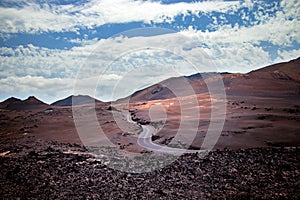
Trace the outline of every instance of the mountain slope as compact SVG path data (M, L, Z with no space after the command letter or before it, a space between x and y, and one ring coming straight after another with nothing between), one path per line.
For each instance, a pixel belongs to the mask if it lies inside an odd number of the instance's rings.
M245 74L241 74L237 73L233 74L229 73L220 73L222 78L227 95L259 95L257 96L266 95L270 96L283 95L293 95L300 94L300 58L291 61L268 66ZM124 102L130 99L130 102L134 102L165 99L174 98L176 93L177 96L183 96L189 93L200 94L209 92L205 82L214 82L218 78L217 73L198 73L188 76L171 78L138 91L134 93L130 96L119 100L116 102ZM190 91L190 85L194 91ZM189 83L189 87L184 83Z
M236 95L242 95L273 96L300 95L300 58L287 62L272 65L244 74L235 75L235 77L224 75L224 81L226 88L227 94Z
M292 60L288 62L285 62L272 65L253 71L247 74L254 75L265 74L269 74L275 78L288 79L292 79L295 81L296 81L300 82L300 56L299 58Z

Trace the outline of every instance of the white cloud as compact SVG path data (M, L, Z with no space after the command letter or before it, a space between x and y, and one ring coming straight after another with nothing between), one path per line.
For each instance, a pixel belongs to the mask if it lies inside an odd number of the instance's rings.
M280 15L279 17L271 19L263 24L260 24L249 27L240 27L236 26L232 28L230 25L219 26L218 30L211 32L207 32L197 31L199 38L204 42L209 43L215 41L221 42L223 44L229 44L237 42L248 42L253 44L257 44L261 41L268 41L276 45L284 46L291 45L295 41L300 42L300 37L298 33L298 29L296 28L299 23L298 19L288 20L284 20Z
M278 50L278 52L277 52L279 56L276 60L275 58L275 62L278 62L289 61L296 58L300 57L300 49L294 49L292 50Z
M216 31L212 32L206 32L188 29L181 32L184 35L198 41L198 46L203 46L206 51L215 61L221 71L240 72L247 72L254 69L285 60L299 57L299 50L284 51L287 47L292 48L295 43L300 43L300 38L298 25L299 23L299 12L300 2L291 0L292 1L282 1L280 5L282 7L282 11L278 11L274 8L270 8L271 11L276 11L275 16L271 17L263 14L256 16L257 19L260 23L247 27L237 25L233 27L216 23ZM267 50L262 49L261 44L263 41L272 44L275 48L279 48L278 55L279 53L280 58L275 60L271 60L271 56ZM248 1L243 4L249 8L253 7L253 2Z
M98 93L95 91L97 82L99 78L98 76L89 77L81 80L77 80L74 78L47 78L39 76L28 76L18 77L13 76L9 77L0 79L1 88L0 91L1 91L0 100L3 100L9 96L16 96L20 98L25 98L29 96L34 95L44 101L48 103L52 103L57 100L72 94L87 94L91 96L94 96ZM115 82L122 78L117 75L111 74L102 76L101 89L105 88L105 91L99 91L100 96L103 99L110 97L111 90L111 86ZM73 88L77 86L76 90ZM106 94L101 94L104 92Z
M0 67L1 73L0 77L19 76L24 76L28 75L32 76L55 77L62 77L67 78L75 76L77 71L80 67L85 61L96 46L97 41L89 41L87 45L79 47L74 47L70 50L64 50L52 49L37 47L32 45L24 46L19 46L15 48L0 47Z
M73 84L74 80L70 79L66 79L56 78L47 79L43 77L34 76L12 77L14 76L0 79L1 89L1 93L0 98L3 100L9 96L16 96L23 99L29 96L34 95L48 103L51 103L62 97L72 94Z
M165 5L158 2L148 1L140 1L122 0L118 1L104 0L101 1L93 0L83 5L50 5L44 4L40 5L35 3L28 3L24 6L20 8L0 8L0 28L2 37L7 36L8 34L21 32L32 33L54 31L54 32L73 31L77 31L80 26L91 28L95 26L99 26L110 23L120 23L135 22L139 21L147 23L153 22L156 23L166 21L172 22L175 16L181 14L185 15L189 12L196 14L200 11L206 12L217 11L224 12L230 9L234 9L238 5L238 1L232 2L224 2L216 1L185 3L180 3Z
M114 1L103 1L100 3L96 0L92 1L92 6L83 11L86 15L97 14L105 19L103 20L111 23L115 23L133 21L144 21L145 23L154 22L161 22L165 20L173 21L174 17L180 14L186 15L188 11L194 14L198 14L199 11L207 12L216 11L225 11L234 7L238 4L238 1L232 2L209 1L207 2L180 3L164 5L159 2L147 1L130 1L126 0Z

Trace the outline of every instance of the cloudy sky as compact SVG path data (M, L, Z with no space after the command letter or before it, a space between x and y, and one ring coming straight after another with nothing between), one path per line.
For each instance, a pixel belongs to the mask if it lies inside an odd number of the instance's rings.
M85 93L105 101L125 96L138 89L172 76L187 75L201 71L238 72L247 72L273 63L290 60L300 56L300 4L299 0L252 1L248 0L240 1L229 0L225 1L165 0L0 0L0 101L12 96L23 98L33 94L44 101L49 103L74 93Z

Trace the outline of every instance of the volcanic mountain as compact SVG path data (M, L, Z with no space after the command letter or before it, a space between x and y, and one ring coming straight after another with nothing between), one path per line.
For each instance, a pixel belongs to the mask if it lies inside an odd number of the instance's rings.
M187 88L187 82L193 89L195 94L200 94L207 93L208 89L206 85L207 82L213 82L222 77L224 83L224 87L227 95L244 96L254 95L257 96L280 96L300 94L300 58L297 59L268 66L245 74L235 73L200 73L189 76L177 77L170 78L134 93L129 97L119 100L118 102L123 102L130 98L130 102L136 102L167 99L176 97L172 88L176 89L176 95L179 96L185 95Z
M31 96L24 100L22 100L12 97L0 103L0 108L4 109L13 110L26 110L41 109L49 107L47 106L49 105L41 101L35 97L33 96Z
M87 95L80 95L74 96L76 95L72 95L64 99L56 101L50 105L57 106L72 106L72 105L76 106L80 105L93 104L93 103L98 104L102 104L104 105L105 103Z

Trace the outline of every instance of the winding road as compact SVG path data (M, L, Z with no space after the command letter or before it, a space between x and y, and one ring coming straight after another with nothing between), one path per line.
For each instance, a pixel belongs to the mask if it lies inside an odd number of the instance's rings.
M197 153L195 152L202 153L207 151L205 150L195 150L185 149L173 148L165 146L162 146L157 144L152 141L152 136L155 132L156 130L153 126L149 125L139 125L141 126L143 130L140 134L137 141L138 145L139 145L149 150L164 153L178 154L189 153ZM130 113L126 113L126 117L128 122L136 124L138 124L138 123L132 120Z

